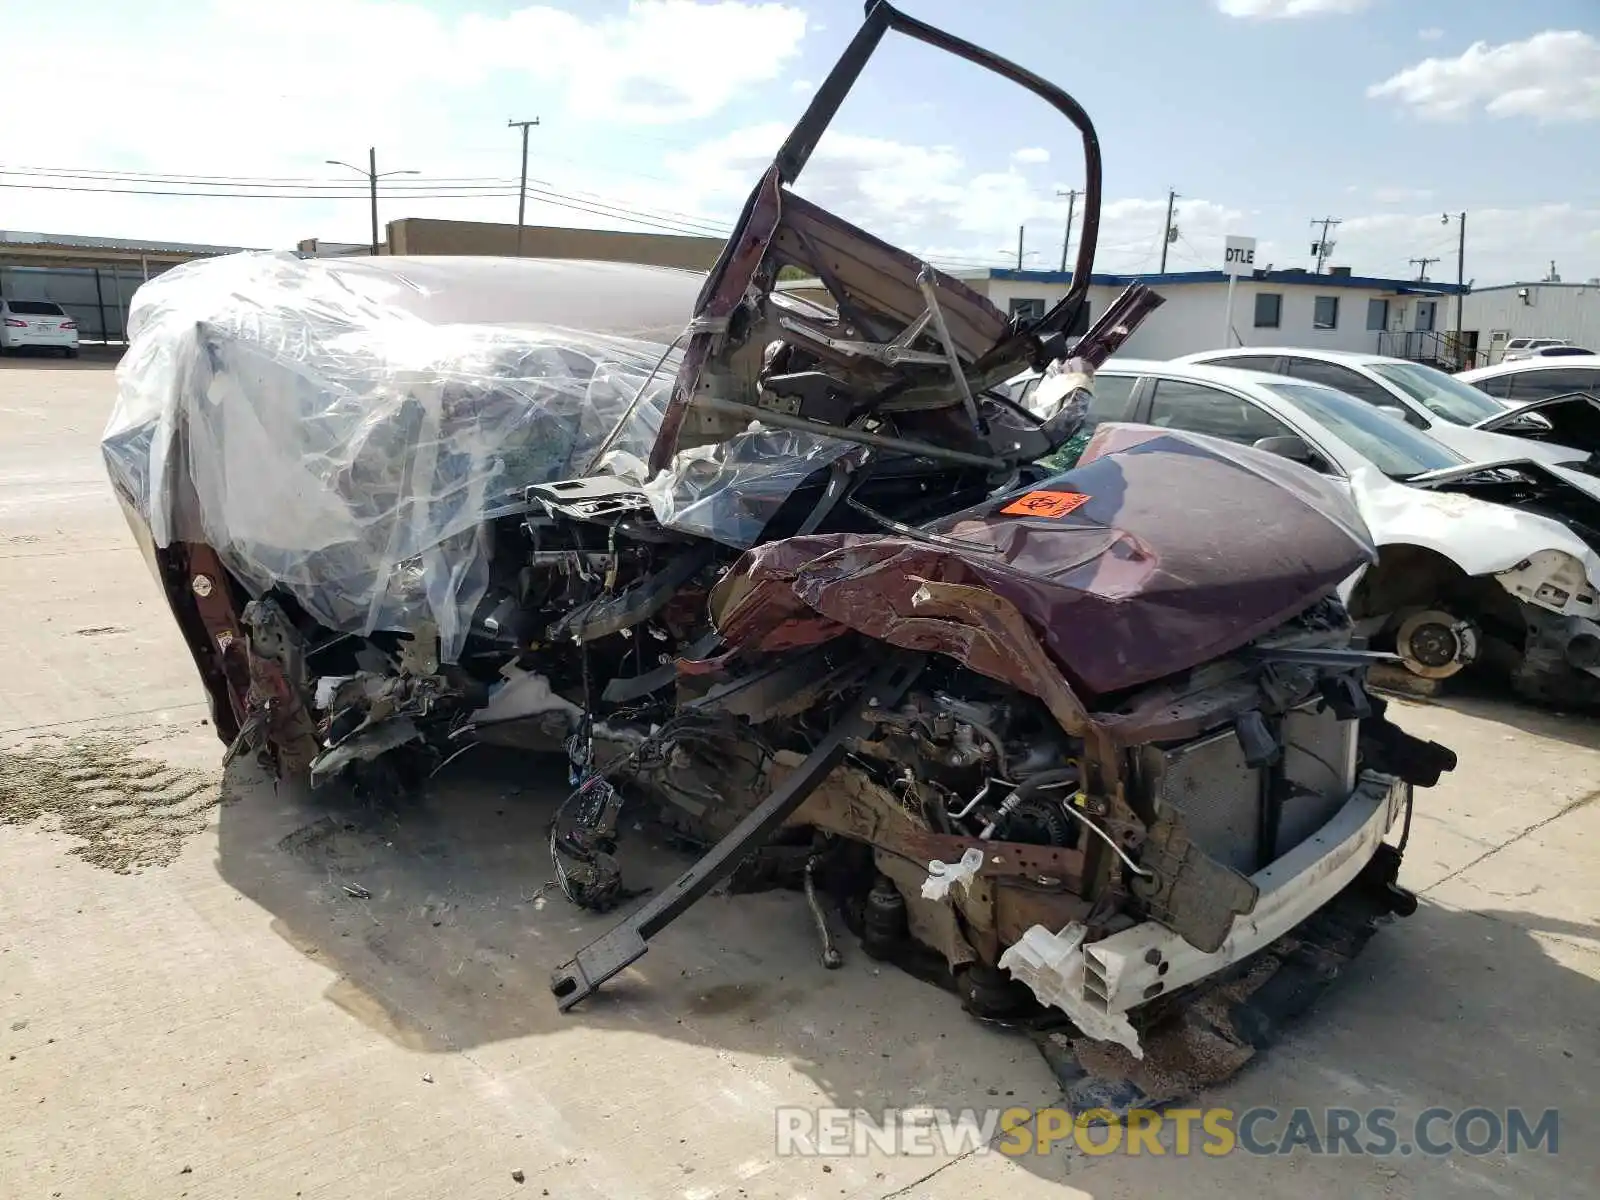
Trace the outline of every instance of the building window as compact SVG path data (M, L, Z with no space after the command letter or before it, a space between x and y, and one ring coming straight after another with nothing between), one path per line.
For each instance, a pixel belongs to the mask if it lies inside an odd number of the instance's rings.
M1318 329L1336 329L1338 324L1338 313L1339 301L1338 297L1328 296L1317 296L1314 301L1314 309L1313 328Z
M1024 321L1036 321L1045 314L1045 301L1040 298L1012 298L1009 302L1009 314L1013 317L1019 317Z
M1368 299L1366 329L1370 331L1383 331L1387 329L1389 316L1389 302L1385 299Z
M1281 319L1282 295L1271 293L1257 293L1255 297L1254 328L1279 328Z

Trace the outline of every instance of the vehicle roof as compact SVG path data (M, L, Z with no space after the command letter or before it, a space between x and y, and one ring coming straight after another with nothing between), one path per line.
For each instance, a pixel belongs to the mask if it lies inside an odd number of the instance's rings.
M1365 352L1292 346L1243 346L1224 349L1202 351L1180 357L1177 361L1189 362L1199 358L1218 359L1225 357L1256 356L1277 354L1308 358L1356 366L1384 363L1409 364L1411 360Z
M1523 359L1470 369L1456 374L1456 378L1467 382L1526 371L1548 370L1577 367L1600 368L1600 354L1591 354Z
M1285 383L1285 377L1267 372L1188 362L1181 359L1169 360L1154 360L1113 358L1098 370L1096 374L1136 374L1159 373L1200 382L1212 382L1225 385L1259 387L1263 385Z

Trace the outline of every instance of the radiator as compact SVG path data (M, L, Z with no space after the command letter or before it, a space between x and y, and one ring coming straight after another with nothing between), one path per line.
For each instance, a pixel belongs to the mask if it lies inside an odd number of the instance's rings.
M1318 831L1341 807L1355 785L1357 721L1339 721L1331 711L1318 712L1314 701L1288 712L1282 723L1283 753L1279 763L1265 770L1248 767L1240 743L1231 729L1161 753L1158 797L1159 806L1176 808L1182 815L1190 837L1208 856L1248 876ZM1262 854L1263 814L1269 771L1282 777L1275 844L1270 854Z

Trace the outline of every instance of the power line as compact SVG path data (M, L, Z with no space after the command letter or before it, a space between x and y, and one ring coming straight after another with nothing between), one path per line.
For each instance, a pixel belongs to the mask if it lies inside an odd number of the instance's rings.
M19 183L0 178L0 188L59 192L178 197L193 199L336 200L363 198L370 189L345 184L340 191L228 191L71 184ZM593 201L550 190L529 187L528 193L551 205L690 236L727 236L732 226L718 226L707 220L676 220L651 211ZM513 198L519 194L515 187L482 188L438 187L432 190L385 183L377 190L380 196L417 200Z

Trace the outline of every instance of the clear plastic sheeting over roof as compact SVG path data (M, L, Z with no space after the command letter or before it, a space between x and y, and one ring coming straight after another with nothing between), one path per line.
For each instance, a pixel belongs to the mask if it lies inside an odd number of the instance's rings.
M108 469L163 547L180 540L208 542L250 589L283 588L324 626L359 633L436 624L445 660L457 658L489 574L484 522L518 510L527 485L584 474L613 427L628 414L626 443L648 447L677 364L670 345L691 313L701 278L693 273L628 265L537 260L435 259L303 260L288 254L243 254L179 267L142 287L133 303L131 345L118 371L119 396L102 443Z

